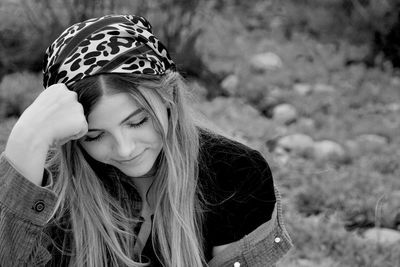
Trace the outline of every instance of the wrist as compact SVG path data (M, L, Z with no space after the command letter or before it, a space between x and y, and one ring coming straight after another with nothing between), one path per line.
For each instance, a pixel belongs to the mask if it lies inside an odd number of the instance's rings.
M49 138L50 134L45 131L47 130L43 127L35 127L29 124L25 124L21 125L18 123L21 121L17 121L9 136L9 141L11 138L13 142L20 143L26 145L30 147L39 148L49 148L52 142L51 138Z
M47 152L50 146L49 140L46 136L43 131L29 127L19 127L18 122L17 123L12 130L10 134L6 145L5 152L7 154L12 150L17 150L19 151L24 150L29 153L33 151L42 152Z
M32 182L37 185L42 185L42 180L45 162L49 147L45 137L41 135L41 132L36 132L28 127L20 128L17 124L13 129L8 139L5 149L4 154L12 165L19 173Z

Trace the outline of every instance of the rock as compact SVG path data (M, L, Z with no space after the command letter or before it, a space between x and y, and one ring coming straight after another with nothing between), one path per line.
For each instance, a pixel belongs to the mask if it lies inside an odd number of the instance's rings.
M289 154L288 153L285 149L281 147L277 147L274 152L274 160L277 162L281 165L285 165L289 162L290 158Z
M371 241L384 244L389 245L400 242L400 232L395 230L383 228L372 228L364 232L363 236L367 239Z
M377 207L379 205L379 212L375 223L379 225L380 227L393 229L400 230L400 190L393 189L386 193L384 198L381 198L379 203L377 203Z
M296 263L298 267L316 267L320 266L319 263L316 262L312 260L308 259L298 259Z
M288 151L294 152L300 154L306 154L311 152L309 151L313 151L314 143L313 139L309 136L304 134L298 133L296 134L288 135L283 137L278 140L277 145L277 146L282 148Z
M283 134L282 132L286 132L286 129L272 120L270 120L260 114L260 112L252 106L246 103L243 99L230 97L218 97L210 101L205 101L196 105L196 106L215 126L232 135L236 135L240 136L244 139L251 140L263 140Z
M391 80L391 84L395 86L400 86L400 78L398 77L393 77Z
M366 153L377 152L381 151L384 147L388 145L388 139L385 137L379 135L371 134L363 134L356 137L353 141L353 146L348 150L351 151L353 155L354 154Z
M386 107L389 112L396 112L400 111L400 104L398 103L391 103L386 106Z
M364 135L360 135L355 138L351 140L347 140L345 144L348 152L353 156L358 156L367 153L376 153L382 151L387 145L388 147L389 142L387 138L383 136L372 134L362 134Z
M303 259L301 258L296 260L291 264L293 265L288 264L282 265L278 265L276 266L283 267L319 267L324 266L324 267L328 266L332 267L333 266L340 266L340 264L329 258L319 259Z
M333 86L321 83L318 83L314 85L313 92L318 93L335 93L336 91L336 90Z
M304 96L309 94L310 92L311 94L312 89L311 85L302 83L298 83L293 86L293 90L300 95Z
M359 142L363 142L368 143L382 145L387 145L388 143L388 142L387 138L379 135L373 134L363 134L359 136L358 135L357 139Z
M323 141L314 142L314 146L313 150L315 158L321 160L343 160L345 156L345 151L343 147L339 144L333 141L329 140L321 140Z
M283 18L279 17L281 16L277 16L271 19L269 27L272 29L270 30L278 30L282 31L281 27L284 26L284 22Z
M228 92L229 92L230 95L235 95L237 92L238 87L239 83L239 79L236 75L232 74L230 75L229 75L222 81L221 86L222 88Z
M362 154L362 152L360 146L356 141L352 140L346 140L345 143L346 150L347 150L350 156L355 157L356 157Z
M296 120L298 116L298 114L296 108L289 104L280 104L275 107L272 112L272 116L274 120L275 121L282 124L288 124Z
M281 58L277 55L271 52L265 52L267 53L258 54L253 56L250 60L250 65L252 69L258 72L264 72L270 70L276 70L282 68L283 64Z
M313 120L314 119L301 117L297 120L296 125L296 129L297 129L301 132L311 132L315 130L316 126L315 125L315 121Z

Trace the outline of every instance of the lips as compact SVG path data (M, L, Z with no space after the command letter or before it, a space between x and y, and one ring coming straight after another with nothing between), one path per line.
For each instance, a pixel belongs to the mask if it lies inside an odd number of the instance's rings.
M117 162L124 164L124 163L128 163L140 157L144 152L145 151L142 152L134 157L130 159L126 160L118 161Z

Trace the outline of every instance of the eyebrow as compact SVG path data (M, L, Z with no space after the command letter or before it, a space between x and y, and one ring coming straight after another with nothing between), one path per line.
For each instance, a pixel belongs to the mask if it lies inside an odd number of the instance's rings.
M121 125L128 120L133 117L139 114L144 111L144 108L140 108L134 111L130 114L124 119L121 121L119 125ZM92 128L94 129L88 129L88 132L95 131L102 131L102 129L98 129Z

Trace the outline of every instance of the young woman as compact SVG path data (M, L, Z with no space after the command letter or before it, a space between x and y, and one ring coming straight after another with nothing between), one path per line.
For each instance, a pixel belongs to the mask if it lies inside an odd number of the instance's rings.
M273 266L293 246L282 221L279 193L274 186L269 166L260 153L242 144L215 133L198 120L196 113L187 102L188 90L166 49L152 33L150 24L142 17L127 15L109 15L73 25L64 31L47 50L44 65L44 90L19 118L10 135L5 150L0 157L0 266L7 266L204 266Z

